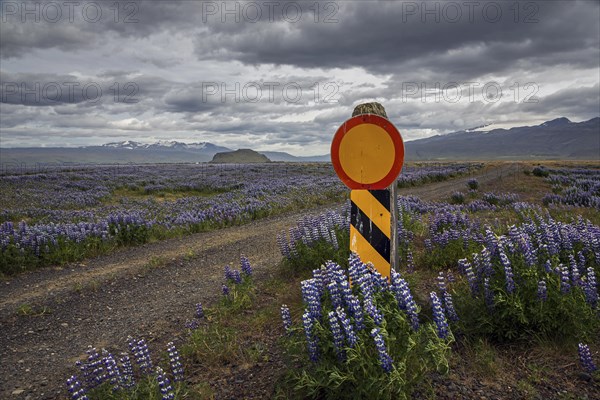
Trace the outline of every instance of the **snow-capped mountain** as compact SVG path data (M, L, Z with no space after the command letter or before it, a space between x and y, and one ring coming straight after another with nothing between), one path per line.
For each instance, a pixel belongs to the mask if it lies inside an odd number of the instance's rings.
M114 142L103 144L102 147L106 147L132 150L135 149L180 149L178 150L187 149L200 150L213 148L218 149L228 149L224 147L215 145L207 142L189 143L174 141L162 140L152 143L144 143L128 140L126 141ZM87 146L91 148L96 146Z

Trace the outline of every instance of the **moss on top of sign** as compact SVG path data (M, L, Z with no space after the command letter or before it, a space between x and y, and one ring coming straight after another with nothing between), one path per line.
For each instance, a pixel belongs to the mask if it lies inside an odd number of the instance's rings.
M367 103L360 104L353 109L352 117L359 115L366 114L373 114L378 115L387 119L387 115L385 109L381 103L375 102Z

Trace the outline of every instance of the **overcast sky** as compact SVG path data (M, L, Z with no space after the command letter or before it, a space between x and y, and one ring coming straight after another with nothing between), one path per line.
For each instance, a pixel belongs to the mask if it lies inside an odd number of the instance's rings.
M175 140L187 142L206 141L236 149L281 150L298 155L326 154L338 125L351 116L353 107L361 102L378 101L385 106L390 120L398 127L405 141L495 123L504 126L531 125L562 116L578 122L600 114L600 9L598 1L431 1L427 2L373 1L122 1L1 1L0 49L0 138L2 147L63 146L91 145L129 139L138 141Z

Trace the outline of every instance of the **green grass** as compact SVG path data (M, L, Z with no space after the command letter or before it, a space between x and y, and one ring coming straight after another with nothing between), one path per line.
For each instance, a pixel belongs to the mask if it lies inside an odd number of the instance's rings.
M101 201L103 205L119 205L123 199L151 199L160 202L174 201L186 197L209 197L228 192L235 188L215 188L211 187L199 188L175 188L153 191L147 191L142 187L119 187L112 190L110 196L106 197Z
M52 311L49 307L45 306L36 306L25 303L20 305L17 309L16 314L22 316L26 316L37 317L47 315L52 313Z

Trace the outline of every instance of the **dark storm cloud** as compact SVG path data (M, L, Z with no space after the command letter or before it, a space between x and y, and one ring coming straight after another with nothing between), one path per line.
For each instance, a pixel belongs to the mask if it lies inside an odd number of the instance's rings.
M5 58L16 58L25 56L34 49L60 49L66 51L74 51L93 48L102 44L110 35L113 41L118 43L120 39L148 37L154 33L169 30L175 32L188 30L194 27L200 2L192 1L123 0L106 2L102 1L89 1L67 2L50 0L34 1L22 1L0 0L1 20L0 33L0 57Z
M0 29L2 143L30 143L33 136L54 143L79 143L108 136L137 140L179 137L209 138L218 142L273 146L323 146L358 103L377 100L384 104L390 118L409 139L468 128L504 118L527 120L551 119L562 115L578 120L597 116L600 100L598 83L600 28L600 4L596 1L405 1L273 1L272 16L262 0L241 2L205 1L80 1L71 22L62 6L63 18L55 22L41 10L63 1L0 1L2 11ZM511 86L517 83L522 90L525 84L535 84L538 102L511 101ZM500 102L489 101L481 89L491 83L500 85L504 96ZM39 22L31 14L23 22L20 8L15 11L12 6L40 5ZM447 97L454 84L459 84L461 103ZM101 19L92 23L96 6L85 6L94 3L102 9ZM478 89L473 99L469 98L469 84ZM71 98L68 82L78 83ZM102 97L95 98L95 84L102 90ZM257 5L261 10L260 19L253 13ZM55 82L63 94L57 99ZM80 89L93 83L85 93Z
M599 3L592 1L566 2L562 1L517 3L497 1L461 2L339 2L339 11L336 15L337 23L290 22L264 23L258 28L252 24L209 24L212 35L197 37L196 50L199 57L218 48L220 57L232 57L250 64L266 63L287 64L303 67L348 67L357 66L382 73L397 72L404 66L435 72L443 72L449 69L460 79L512 68L517 63L532 66L539 62L567 63L575 67L588 67L597 65ZM459 18L448 11L448 3L454 4L463 15ZM519 14L515 14L515 4L518 4Z
M90 2L82 2L72 10L61 5L62 19L51 23L56 13L44 10L44 4L63 4L49 0L28 3L40 4L39 23L32 14L21 15L24 2L2 0L3 20L0 42L3 58L24 56L33 49L59 48L65 50L85 49L112 35L114 40L131 37L147 37L160 31L194 35L198 59L212 57L227 60L235 59L250 64L292 65L309 68L361 67L378 73L400 72L400 68L419 68L424 73L441 73L451 70L458 80L482 74L502 71L519 63L524 67L533 67L537 64L567 63L575 67L597 66L598 32L599 3L595 1L514 2L510 1L432 2L368 1L334 2L324 1L317 2L277 1L270 12L261 2L173 1L151 1L91 2L99 6L85 8ZM250 5L260 5L261 18L253 22L254 12ZM96 18L96 7L103 15L97 22L89 22ZM302 17L295 23L298 8ZM148 60L160 64L161 60Z

